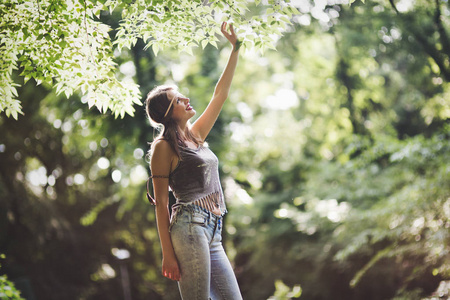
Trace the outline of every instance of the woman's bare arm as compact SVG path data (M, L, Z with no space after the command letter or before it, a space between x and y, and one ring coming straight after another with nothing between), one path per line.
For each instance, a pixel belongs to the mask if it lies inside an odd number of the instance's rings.
M205 140L217 119L225 101L227 99L238 60L239 50L239 42L231 24L229 33L226 28L227 24L225 21L221 27L221 31L233 46L232 51L230 55L226 66L215 88L213 96L208 106L199 118L192 124L192 132L203 140Z
M169 200L168 193L168 186L169 182L168 178L163 178L159 177L153 179L154 194L156 203L156 216L159 235L163 254L162 271L163 275L173 280L180 280L180 272L177 260L173 248L169 231L169 222L170 224L168 205ZM158 140L153 146L153 152L151 160L151 171L154 176L169 176L171 169L171 163L174 154L168 143L163 140Z

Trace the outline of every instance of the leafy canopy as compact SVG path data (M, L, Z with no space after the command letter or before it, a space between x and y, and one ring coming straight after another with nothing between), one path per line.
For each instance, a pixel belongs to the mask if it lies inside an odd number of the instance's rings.
M39 1L5 0L0 5L0 54L2 58L0 65L0 111L16 119L22 112L17 87L33 78L38 85L44 83L56 89L57 94L64 93L67 97L80 90L84 96L82 101L104 113L109 109L116 116L134 115L134 104L142 105L139 88L131 78L124 77L117 73L114 53L118 55L123 48L132 48L140 38L157 54L162 49L172 48L192 54L192 48L211 44L217 48L219 25L223 20L233 23L244 47L257 49L262 52L269 48L274 49L275 41L287 27L293 14L299 11L286 0L255 1L250 4L243 0L224 0L202 1L183 0L175 1L167 0L155 1L139 0L135 1L123 0L90 1L86 0L45 0ZM115 11L121 11L122 17L119 27L112 35L110 26L102 22L102 15L111 14ZM14 70L19 70L23 81L16 78ZM248 5L257 6L250 13Z

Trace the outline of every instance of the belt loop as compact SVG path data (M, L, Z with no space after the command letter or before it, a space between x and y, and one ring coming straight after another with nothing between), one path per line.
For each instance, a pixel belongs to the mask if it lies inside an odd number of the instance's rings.
M182 207L179 207L173 210L172 211L171 219L170 220L169 227L168 229L170 233L174 224L177 222L178 216L182 214L183 209L180 208Z

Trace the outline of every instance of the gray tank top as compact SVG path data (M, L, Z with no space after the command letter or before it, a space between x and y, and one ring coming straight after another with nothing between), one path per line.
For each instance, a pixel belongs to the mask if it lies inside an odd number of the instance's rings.
M210 211L214 210L214 207L219 208L222 215L226 213L226 207L222 188L219 180L218 163L218 159L214 153L208 148L204 146L200 146L196 149L179 146L181 159L173 172L169 175L169 184L177 201L172 208L174 212L179 207L183 205L190 204L198 205Z

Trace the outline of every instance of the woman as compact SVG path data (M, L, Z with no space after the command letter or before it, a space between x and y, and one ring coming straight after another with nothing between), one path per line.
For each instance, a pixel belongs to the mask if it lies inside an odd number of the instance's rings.
M215 88L214 94L204 113L191 125L189 121L196 113L187 98L171 87L160 86L152 90L148 95L146 102L146 109L149 117L154 123L162 124L164 128L158 138L151 145L151 168L155 199L157 221L163 256L162 267L162 274L173 280L177 280L182 299L206 300L211 299L242 299L235 275L221 243L222 222L226 209L218 173L218 161L216 156L205 146L204 142L216 120L228 95L238 58L239 42L231 24L228 33L225 21L221 27L221 31L231 44L233 48L226 66ZM169 222L168 199L169 185L177 201L172 208L172 217Z

